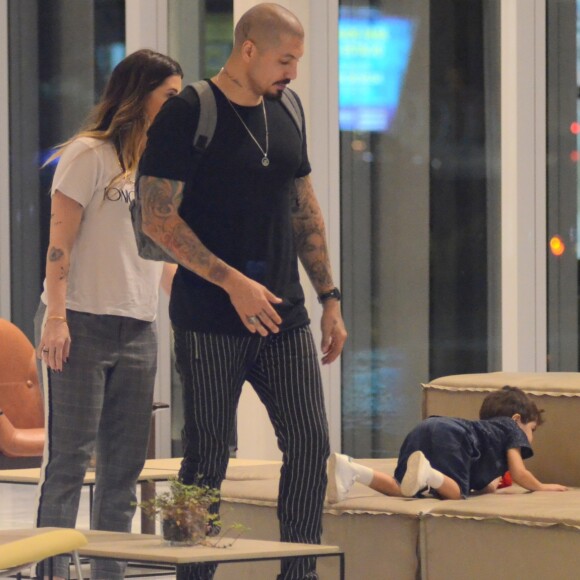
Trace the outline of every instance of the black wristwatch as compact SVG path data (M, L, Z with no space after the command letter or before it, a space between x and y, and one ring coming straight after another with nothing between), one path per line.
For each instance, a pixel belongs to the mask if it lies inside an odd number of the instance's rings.
M323 293L318 296L318 300L320 304L322 304L328 300L331 299L335 299L338 301L340 301L342 297L340 290L336 287L331 290L327 292Z

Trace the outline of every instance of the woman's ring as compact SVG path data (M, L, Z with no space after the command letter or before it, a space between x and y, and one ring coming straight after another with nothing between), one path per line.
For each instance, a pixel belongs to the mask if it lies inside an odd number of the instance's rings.
M247 317L248 324L256 325L259 321L257 316L251 316Z
M44 353L48 353L49 351L49 349L47 348L43 348L42 351Z

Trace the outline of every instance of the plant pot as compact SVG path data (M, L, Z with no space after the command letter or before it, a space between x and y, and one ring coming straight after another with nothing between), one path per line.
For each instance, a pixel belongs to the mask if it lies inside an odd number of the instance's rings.
M166 514L162 515L162 526L163 538L172 546L190 546L198 544L205 539L207 526L209 515L207 509L200 509L195 511L182 512L178 515L172 514Z

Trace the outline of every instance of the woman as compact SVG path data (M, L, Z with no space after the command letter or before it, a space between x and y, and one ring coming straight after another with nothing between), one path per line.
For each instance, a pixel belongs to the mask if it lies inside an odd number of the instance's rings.
M173 266L142 260L138 255L130 218L129 203L134 193L134 178L138 160L145 146L147 129L165 101L181 90L182 69L176 61L150 50L138 50L116 65L103 95L83 129L57 150L58 164L53 180L49 247L47 257L45 288L37 316L38 355L49 370L45 388L47 438L40 481L37 514L37 526L75 527L82 482L92 454L96 451L96 480L91 527L99 530L130 531L134 508L136 480L144 464L148 442L156 365L157 345L155 324L160 278L171 279ZM109 580L123 577L124 566L116 562L94 562L91 577ZM54 571L56 577L68 578L68 559L60 558Z

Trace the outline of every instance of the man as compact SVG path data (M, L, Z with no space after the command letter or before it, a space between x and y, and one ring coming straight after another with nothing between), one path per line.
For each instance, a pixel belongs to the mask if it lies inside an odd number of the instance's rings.
M330 364L340 355L347 336L340 310L340 293L332 280L322 215L312 188L303 126L301 131L280 99L289 82L296 78L298 63L303 53L304 30L295 15L277 4L265 3L248 10L236 25L233 50L222 70L210 80L217 107L217 125L212 139L200 162L194 164L192 141L200 111L184 98L174 98L163 108L149 132L148 144L140 166L140 192L143 204L143 231L180 263L172 289L170 313L174 329L176 362L184 387L184 457L179 477L188 484L202 474L202 482L219 488L227 467L229 434L233 428L237 404L244 381L248 379L266 407L283 454L278 512L282 541L320 543L322 506L326 487L326 462L329 452L328 433L319 368L299 279L297 260L301 260L322 303L322 364ZM317 578L313 562L305 558L292 565L283 562L281 578Z

